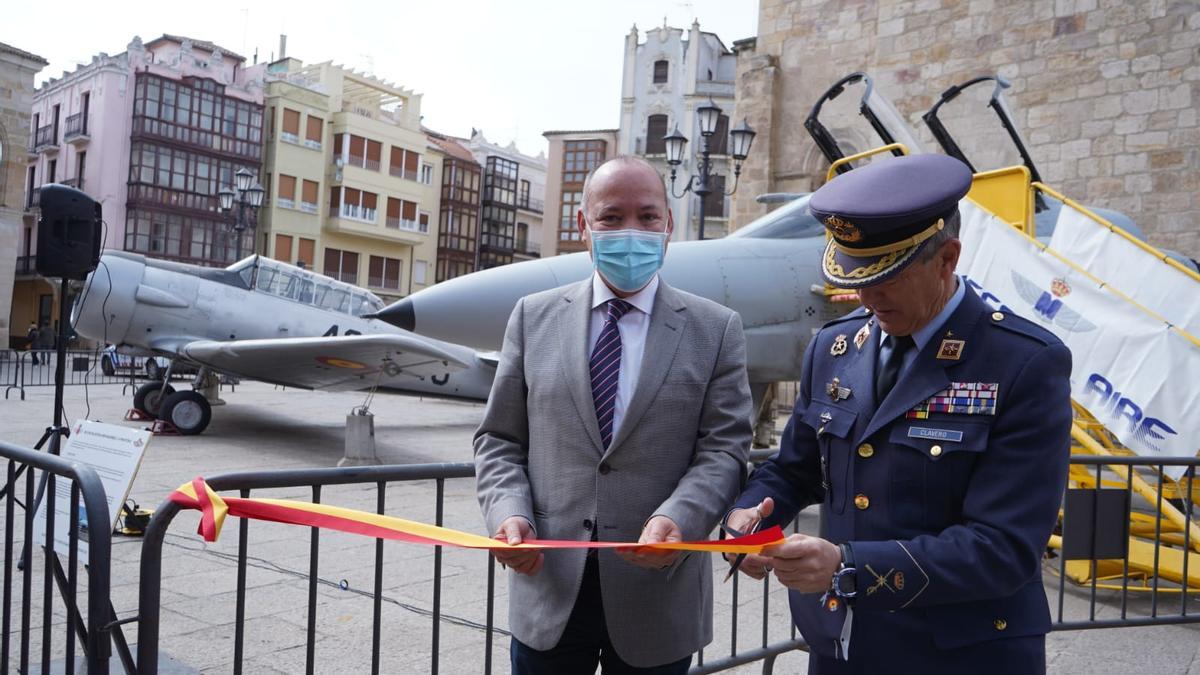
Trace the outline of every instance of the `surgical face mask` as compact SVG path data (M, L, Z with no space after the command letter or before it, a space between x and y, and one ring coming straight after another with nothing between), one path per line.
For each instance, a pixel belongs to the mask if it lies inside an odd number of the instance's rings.
M589 237L592 243L592 255L594 267L611 286L623 292L632 293L644 288L662 266L667 233L630 229L598 232L588 227Z

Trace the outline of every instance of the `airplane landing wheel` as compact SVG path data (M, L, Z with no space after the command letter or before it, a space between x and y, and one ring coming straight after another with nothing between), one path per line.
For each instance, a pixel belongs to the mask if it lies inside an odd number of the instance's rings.
M159 418L172 424L184 435L197 435L204 431L211 419L211 405L199 392L189 390L174 393L162 400Z
M174 388L169 385L163 385L160 381L142 384L134 394L133 403L134 408L148 416L157 418L163 401L175 392Z

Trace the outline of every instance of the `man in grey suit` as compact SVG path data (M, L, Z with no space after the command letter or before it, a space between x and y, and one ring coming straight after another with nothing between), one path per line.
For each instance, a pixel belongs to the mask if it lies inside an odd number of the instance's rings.
M745 341L739 316L725 307L668 286L657 277L673 224L661 175L642 159L619 157L599 166L586 181L577 223L597 272L586 281L524 297L509 319L495 382L474 444L478 496L489 530L512 545L535 537L546 539L655 542L706 539L743 484L751 429L751 399L745 367ZM604 673L686 673L693 653L712 640L711 559L706 555L635 550L496 551L496 557L511 568L509 601L514 673L583 673L602 665Z

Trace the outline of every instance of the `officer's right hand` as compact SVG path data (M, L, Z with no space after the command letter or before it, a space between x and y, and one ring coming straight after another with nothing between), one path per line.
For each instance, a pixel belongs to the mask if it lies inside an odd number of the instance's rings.
M737 509L731 511L726 521L727 526L740 532L748 533L757 527L761 520L768 517L773 513L774 503L772 498L767 497L755 508ZM740 566L740 571L757 580L761 580L771 569L770 564L771 558L752 554L748 554ZM732 564L737 556L733 554L724 554L725 559Z
M516 549L494 548L491 552L500 563L509 567L520 574L534 575L543 567L544 555L542 551L537 549ZM510 545L520 544L526 540L534 538L534 531L532 525L522 516L512 516L502 522L494 538Z

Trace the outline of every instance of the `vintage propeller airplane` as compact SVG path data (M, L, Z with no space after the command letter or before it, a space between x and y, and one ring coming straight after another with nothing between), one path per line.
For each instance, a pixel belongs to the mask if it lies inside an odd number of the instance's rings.
M321 390L354 390L375 387L418 395L475 400L486 400L494 374L495 356L416 335L363 315L380 310L384 302L366 290L290 265L255 255L221 269L157 260L126 252L107 252L86 282L71 317L79 335L116 346L124 353L147 356L166 356L198 367L192 390L175 391L167 379L142 385L134 395L134 408L148 416L168 421L185 434L200 434L210 422L216 391L214 375L220 373L298 388Z

